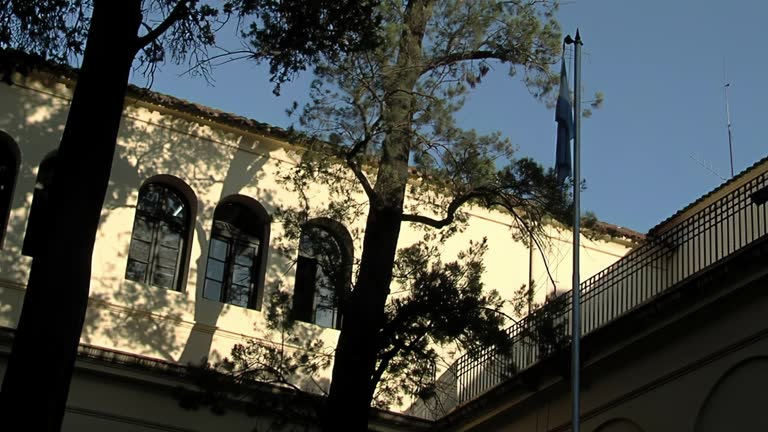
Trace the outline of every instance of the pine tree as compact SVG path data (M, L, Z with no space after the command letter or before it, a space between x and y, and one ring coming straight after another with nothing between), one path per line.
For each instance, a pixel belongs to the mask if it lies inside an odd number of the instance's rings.
M362 53L351 53L333 61L323 62L317 67L311 102L302 108L301 125L321 139L311 144L315 155L308 153L294 176L299 191L306 184L325 183L335 197L327 210L345 213L339 208L354 201L348 192L356 187L367 196L362 252L353 289L339 300L344 319L336 351L327 408L324 413L324 430L365 430L371 403L378 389L383 390L382 377L403 367L402 359L416 359L410 354L429 351L417 328L426 321L411 321L412 327L396 328L398 309L417 308L419 295L403 302L389 298L399 263L397 246L402 223L410 223L438 233L449 232L462 220L462 206L475 205L508 211L524 236L539 232L548 211L557 215L565 213L565 196L553 175L529 159L515 159L512 144L498 134L484 135L458 127L454 117L468 95L494 66L507 66L511 76L519 75L535 97L547 97L555 82L549 66L558 61L561 47L559 27L553 17L557 3L517 1L412 0L382 3L380 30L383 40L379 48ZM425 292L439 291L450 268L430 273L427 266L411 285L412 294L419 285L432 287ZM447 307L424 319L454 322L456 310ZM499 324L488 317L482 324L487 329ZM340 179L352 177L356 184L340 184ZM420 345L413 352L404 349L413 342ZM449 338L461 338L462 334L454 331ZM481 290L468 296L477 299Z

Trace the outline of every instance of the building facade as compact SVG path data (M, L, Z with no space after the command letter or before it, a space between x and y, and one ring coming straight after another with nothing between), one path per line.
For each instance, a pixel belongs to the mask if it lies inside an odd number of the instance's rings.
M81 341L83 348L66 422L68 430L100 429L109 422L125 423L130 430L209 430L205 419L177 421L149 408L132 413L125 404L87 395L106 394L128 381L135 397L152 407L178 405L170 390L179 380L174 367L226 358L234 345L250 341L267 345L284 344L289 351L306 348L289 342L269 326L268 315L275 292L288 294L300 337L320 340L331 354L343 320L333 300L333 288L354 281L354 259L359 256L364 215L344 223L321 215L310 215L299 236L292 236L276 214L298 211L303 198L321 206L328 201L328 192L313 184L299 193L282 180L300 161L307 148L291 143L287 131L164 95L133 88L129 91L94 252L89 306ZM11 335L21 309L29 265L41 241L40 228L48 216L45 194L56 165L56 149L65 122L75 76L70 70L40 65L6 71L0 90L0 242L0 323ZM549 292L570 290L570 232L562 228L548 227L549 245L535 251L515 239L509 214L470 207L467 228L441 245L444 260L451 260L473 240L488 239L484 283L510 301L519 286L535 281L537 301L542 301ZM593 275L626 254L642 236L624 229L583 239L582 275ZM296 376L294 384L310 392L322 393L329 386L330 366L311 376ZM405 224L399 244L405 247L423 238L423 231ZM383 424L397 425L399 417L379 411ZM446 362L436 371L441 374L461 353L446 353ZM147 394L147 382L165 390ZM361 204L366 201L362 190L357 194Z

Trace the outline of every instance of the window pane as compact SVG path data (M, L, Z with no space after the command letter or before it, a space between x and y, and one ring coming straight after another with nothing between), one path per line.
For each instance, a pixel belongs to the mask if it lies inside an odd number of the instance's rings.
M158 186L153 184L149 184L145 188L141 190L139 200L137 206L139 210L152 214L156 213L159 207L160 191Z
M181 242L181 237L179 233L171 228L165 223L161 223L160 228L159 239L159 243L162 245L178 248Z
M247 308L254 297L253 287L259 249L260 238L263 234L265 218L247 206L237 202L224 202L217 206L215 210L208 256L211 270L210 278L215 281L222 281L222 301ZM214 259L222 264L213 264Z
M164 209L168 216L178 223L184 224L186 220L186 210L183 202L180 197L171 191L167 189L167 194L165 202L165 207Z
M129 258L128 262L126 274L126 279L127 279L139 282L144 282L147 268L147 264L143 263L130 259Z
M216 260L209 258L206 270L206 277L223 283L224 277L224 263Z
M322 269L318 267L316 278L316 294L318 299L318 303L326 305L333 305L333 301L335 292L334 286L332 283L331 279L327 277Z
M217 259L221 261L225 261L227 256L228 248L228 243L220 239L214 237L211 240L209 252L209 256Z
M139 240L134 238L131 242L130 247L129 253L129 257L133 260L138 260L145 263L149 262L150 247L150 243Z
M226 302L232 304L244 307L248 306L249 291L250 291L249 287L245 286L237 285L232 285L230 289L228 290Z
M251 247L246 247L238 250L235 259L236 263L244 266L251 267L253 266L254 258L256 252L255 248Z
M138 239L148 242L151 242L152 236L152 224L148 221L143 216L137 215L135 221L133 229L132 237Z
M165 246L158 246L157 251L156 259L155 263L160 266L167 268L175 269L176 267L178 256L178 250L174 248L170 248Z
M250 286L251 280L251 272L250 267L247 267L235 264L232 269L232 273L231 280L233 284L243 285Z
M175 273L175 269L171 269L159 267L154 269L152 284L156 286L170 289L174 289L173 284Z
M188 229L186 225L178 222L187 220L188 209L183 199L170 188L162 184L151 183L146 185L140 190L129 253L129 265L126 278L137 279L140 275L142 280L156 286L173 289L177 289L180 275L179 261Z
M151 217L157 219L172 223L183 227L186 223L188 212L184 200L170 188L161 184L150 184L142 188L137 206L142 213Z
M335 328L335 316L336 310L332 308L327 308L319 307L316 309L315 322L316 324L324 327L331 328Z
M326 276L322 268L318 267L316 277L315 308L315 323L321 326L331 328L335 328L335 321L337 310L336 306L335 289L327 275Z
M221 283L207 279L206 278L203 296L208 299L219 301L221 300Z
M15 180L15 175L18 163L14 154L11 150L10 145L0 141L0 193L10 190L12 185Z

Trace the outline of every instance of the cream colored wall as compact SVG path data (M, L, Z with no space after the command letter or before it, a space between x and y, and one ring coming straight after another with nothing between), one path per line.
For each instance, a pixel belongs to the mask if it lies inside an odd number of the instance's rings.
M40 83L36 83L37 90L32 91L16 86L0 85L0 128L8 134L18 145L21 155L21 166L18 174L5 240L0 251L0 325L14 328L19 316L28 269L31 259L20 254L38 165L45 155L57 147L66 117L67 101L61 98L52 96L52 93L65 93L69 90L65 86L52 84L54 88L48 89Z
M232 345L248 338L276 342L280 338L266 330L264 309L271 289L293 289L293 256L281 256L274 243L283 236L283 227L277 221L272 224L265 285L267 292L261 312L204 299L198 289L203 276L214 207L222 198L235 193L255 198L272 214L276 208L296 207L298 196L276 181L280 172L295 165L300 155L297 149L271 138L247 133L146 103L129 100L126 108L94 252L90 304L82 337L84 343L185 363L207 357L214 359L228 355ZM16 140L22 152L22 166L15 193L8 235L0 257L0 325L14 327L17 321L30 259L19 255L38 166L44 155L56 148L63 127L70 91L65 85L41 82L16 76L17 86L0 85L0 128ZM195 192L197 204L185 290L178 292L149 286L124 279L126 262L139 186L150 177L163 174L176 176ZM473 208L467 230L447 241L442 248L446 261L467 247L468 241L487 237L489 243L484 280L486 287L496 289L506 298L529 279L529 249L511 238L509 215ZM545 255L558 290L571 288L571 233L550 228ZM624 244L582 238L581 274L584 279L615 261L629 250ZM538 302L553 288L539 252L535 252L532 266ZM299 322L298 330L303 337L319 337L332 349L339 332ZM421 238L422 231L405 224L398 245L407 246ZM314 204L327 200L327 192L316 186L309 192ZM363 227L363 217L349 231ZM355 253L360 253L360 238L355 241ZM326 386L329 371L319 380ZM361 190L357 200L365 201Z
M466 248L469 240L479 240L486 236L488 241L489 250L485 257L486 273L484 279L484 286L498 290L504 298L511 299L518 288L529 281L529 260L530 252L528 246L512 240L513 230L510 217L504 214L474 207L468 210L470 217L469 227L461 234L450 238L442 249L446 257L455 257L456 253ZM548 226L546 232L546 237L541 245L546 262L538 248L534 247L533 254L532 279L536 288L536 302L543 302L546 295L551 294L556 288L558 292L570 290L572 286L573 242L572 231ZM624 244L599 240L592 240L582 235L580 239L580 270L581 280L590 277L625 255L630 249ZM406 228L402 245L412 241L413 231Z

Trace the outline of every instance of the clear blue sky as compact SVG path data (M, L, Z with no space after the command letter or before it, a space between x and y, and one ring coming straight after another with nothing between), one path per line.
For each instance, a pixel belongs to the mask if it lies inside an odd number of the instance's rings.
M605 94L605 105L582 123L582 173L588 188L582 195L582 211L591 210L602 220L644 232L723 181L691 158L692 154L727 179L730 175L725 109L723 62L726 58L734 145L734 166L737 173L768 154L766 128L768 109L768 53L764 39L768 2L753 0L713 1L675 1L581 0L562 3L558 16L565 33L573 33L578 25L584 42L582 70L585 100L598 89ZM286 85L280 98L273 96L264 68L249 62L234 62L216 69L213 87L198 78L178 77L178 69L167 66L156 77L152 89L285 128L293 122L283 111L295 100L304 101L310 77L307 73L294 83ZM518 80L509 78L501 66L472 94L459 118L462 125L483 132L500 131L519 147L519 156L529 156L548 166L554 163L556 129L553 110L534 100ZM141 86L146 82L138 75L133 81Z

